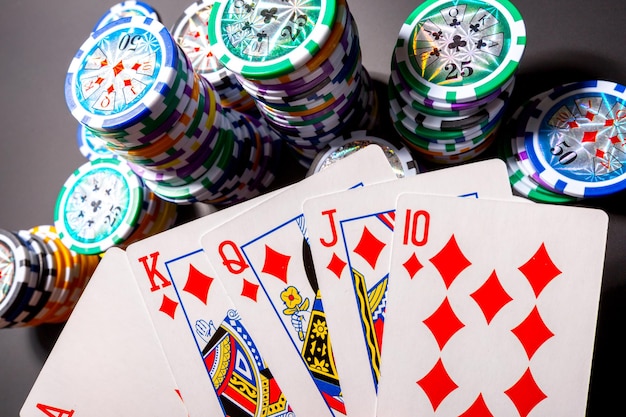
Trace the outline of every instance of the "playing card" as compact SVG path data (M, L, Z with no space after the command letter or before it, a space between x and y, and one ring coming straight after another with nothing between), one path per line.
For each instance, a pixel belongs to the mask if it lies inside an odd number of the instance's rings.
M411 194L399 196L393 241L377 412L379 416L415 415L426 416L585 416L609 216L599 210L574 207L475 199L459 199Z
M106 252L55 344L27 398L20 412L20 417L36 417L51 416L55 417L144 415L170 417L186 417L187 413L138 289L134 281L124 251L113 247Z
M203 236L202 245L210 262L232 298L240 315L280 384L285 381L284 389L298 414L316 416L345 414L340 382L335 367L331 342L328 337L323 308L306 242L301 205L305 198L385 180L395 181L395 177L386 160L371 160L370 154L384 157L379 146L370 146L344 159L325 170L305 179L279 195L260 204L253 210L246 212ZM301 397L302 408L298 408L292 398Z
M285 415L290 409L290 405L263 360L262 353L257 349L220 281L215 278L214 270L200 248L200 235L282 191L280 190L213 213L130 245L127 249L128 257L176 380L191 416L243 415L260 416Z
M376 408L376 392L380 370L380 357L385 319L386 290L388 282L390 248L394 227L395 205L398 194L409 190L422 193L446 194L470 198L485 197L511 199L511 189L504 163L499 160L488 160L430 172L388 183L374 185L345 193L337 193L306 200L303 206L318 283L325 303L326 320L332 340L338 371L342 381L343 397L349 414L360 416L373 416Z
M300 414L311 408L313 401L307 394L308 373L299 374L290 370L290 377L299 383L290 386L274 376L274 366L267 366L264 360L266 348L257 345L255 336L248 332L248 319L242 320L238 310L226 293L212 266L202 252L200 244L200 235L222 224L235 222L235 216L257 207L261 202L282 194L299 185L294 185L217 212L131 245L127 249L130 262L182 394L192 416L215 415L215 408L229 415L284 415L292 409ZM391 179L393 174L382 151L370 150L358 153L346 167L336 171L336 175L346 175L346 181L356 182L362 177L370 180L374 178ZM307 181L304 186L312 192L335 178L331 175L324 175ZM358 173L358 163L374 167L365 174Z

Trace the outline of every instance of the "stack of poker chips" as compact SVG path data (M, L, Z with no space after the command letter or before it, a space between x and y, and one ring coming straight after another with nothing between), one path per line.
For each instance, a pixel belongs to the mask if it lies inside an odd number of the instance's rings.
M612 82L599 80L567 83L533 96L520 106L511 119L507 136L498 142L499 155L506 163L513 191L518 195L543 203L569 203L590 197L601 197L621 191L626 188L626 150L624 146L626 135L626 86Z
M219 60L215 57L208 39L208 23L214 0L200 0L189 5L175 23L170 30L174 38L191 61L195 72L207 79L214 88L220 100L221 106L242 112L254 114L258 113L254 100L241 85L233 73L221 64Z
M188 204L199 201L215 204L228 204L254 197L266 189L273 180L281 141L254 117L221 106L218 95L209 81L195 72L189 59L172 37L169 31L158 21L144 17L129 17L115 20L92 34L84 43L70 64L65 85L66 102L72 114L95 138L99 138L107 149L129 162L131 167L160 198L179 204Z
M229 109L225 108L218 113L219 119L212 127L219 132L213 146L197 150L199 158L205 161L195 172L190 169L173 171L167 170L156 172L133 165L133 169L144 178L146 185L162 199L178 204L188 204L198 202L204 202L216 205L228 205L249 199L268 189L274 179L281 147L281 142L261 119Z
M507 0L470 0L461 2L446 0L427 0L414 10L402 26L392 56L389 83L390 114L394 127L405 143L429 161L442 164L451 164L469 161L482 153L493 143L514 86L514 77L525 47L525 26L519 11Z
M308 171L307 176L312 175L327 168L351 154L364 148L371 145L379 146L383 151L393 171L398 178L402 178L416 175L422 172L422 168L417 160L414 159L408 148L399 143L395 143L391 141L376 136L364 130L350 132L338 137L327 145L325 149L319 152Z
M67 248L61 241L52 226L45 225L35 227L29 230L11 231L0 229L0 328L33 326L46 323L60 323L66 321L87 284L100 260L99 256L80 254Z
M118 158L102 158L87 162L74 171L63 184L57 198L54 214L54 225L60 239L67 248L80 254L89 255L100 255L112 246L125 247L132 243L168 229L174 224L177 216L177 205L161 199L147 187L142 179L133 171L125 160Z
M377 121L378 100L371 78L362 64L357 26L345 0L325 0L301 5L294 1L268 0L257 2L247 2L236 0L215 1L209 21L209 38L213 52L227 69L233 72L245 90L253 97L260 112L270 127L284 139L303 166L308 167L319 151L337 136L357 129L372 129Z

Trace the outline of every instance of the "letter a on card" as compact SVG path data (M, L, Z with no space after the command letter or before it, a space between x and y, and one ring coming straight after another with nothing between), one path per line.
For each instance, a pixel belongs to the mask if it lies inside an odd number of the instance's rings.
M111 248L104 255L45 363L20 412L20 417L76 417L80 416L99 417L131 415L144 415L168 417L187 417L187 412L168 364L129 266L126 255L121 249Z

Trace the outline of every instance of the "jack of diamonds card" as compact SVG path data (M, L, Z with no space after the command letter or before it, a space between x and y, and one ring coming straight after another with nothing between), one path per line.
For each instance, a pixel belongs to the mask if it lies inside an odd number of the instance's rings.
M346 411L342 396L342 390L332 351L332 343L328 335L323 304L309 251L301 205L305 198L378 181L396 180L386 161L380 166L371 162L362 163L370 152L383 155L379 147L367 147L323 171L304 180L282 193L204 235L202 245L211 263L215 268L255 340L266 355L267 360L272 369L276 363L276 378L281 381L302 370L308 372L314 389L302 387L311 402L306 411L311 416L332 415L345 415Z
M499 160L488 160L422 174L390 183L378 184L344 193L340 192L306 200L303 206L316 273L323 299L326 301L326 319L333 342L338 371L342 381L343 397L349 414L361 416L374 415L376 407L376 392L380 371L380 355L382 347L390 251L394 227L395 205L398 194L409 190L422 193L434 193L473 198L511 198L511 189L504 163Z
M398 198L396 222L392 249L385 330L385 346L383 350L377 412L379 416L406 415L441 416L585 416L609 217L603 211L584 208L488 200L458 199L404 193Z

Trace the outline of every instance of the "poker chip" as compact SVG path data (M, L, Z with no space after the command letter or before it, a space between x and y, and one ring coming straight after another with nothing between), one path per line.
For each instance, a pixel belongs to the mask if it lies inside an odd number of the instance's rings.
M275 166L269 160L278 159L280 142L276 135L271 135L265 125L252 116L227 108L220 108L211 121L207 121L207 128L203 130L197 145L191 148L190 158L183 164L170 165L158 172L147 166L130 165L132 169L144 178L147 186L162 199L178 204L188 204L200 201L219 205L250 198L259 194L267 188L274 178L274 171L267 168ZM259 169L257 167L258 161L263 161Z
M120 19L120 18L133 16L148 17L158 20L160 20L159 14L154 7L144 2L133 0L128 0L116 4L103 14L94 27L93 31L96 31L100 29L113 21Z
M423 3L414 10L401 27L393 55L398 71L415 92L429 100L452 103L463 103L475 101L492 93L513 76L523 55L526 42L526 31L522 16L512 3L506 0L466 0L460 1L440 0L431 0Z
M161 23L151 18L139 17L125 17L112 22L92 34L83 44L70 64L65 85L65 95L67 104L71 112L77 120L93 129L108 132L116 132L151 119L154 114L165 114L168 101L172 99L172 88L176 83L180 74L179 65L181 58L176 44Z
M30 230L8 231L0 228L0 265L1 269L0 282L0 328L33 326L45 323L57 323L67 320L80 295L88 282L99 261L100 257L80 255L71 251L62 245L52 226L37 226Z
M45 322L53 322L58 320L62 314L58 314L70 303L70 298L77 283L77 272L72 253L61 241L53 226L44 225L35 227L31 229L31 233L36 234L44 239L45 242L53 248L56 261L56 269L57 273L53 295L53 299L54 303L44 316Z
M278 139L276 134L267 139L269 132L260 133L256 129L267 129L254 121L255 115L247 115L245 128L234 129L226 112L235 112L237 120L244 120L239 108L248 108L243 95L227 89L217 90L213 83L238 89L236 79L224 68L206 68L210 63L195 56L189 38L205 37L199 31L212 7L212 3L202 2L191 5L175 25L178 42L160 22L147 18L133 17L118 19L92 34L76 55L69 67L65 90L68 107L83 128L117 157L125 161L133 175L141 177L141 187L169 203L188 204L199 201L224 204L258 195L275 176L269 170L246 170L247 159L273 159ZM122 245L132 236L146 235L135 231L141 224L139 202L142 198L137 198L130 218L123 221L119 229L99 243L101 231L89 230L90 236L68 236L68 227L59 227L64 238L77 240L67 245L78 245L75 250L99 253L112 245ZM252 190L250 183L261 188ZM256 142L262 142L264 146L257 147ZM222 77L233 78L229 82Z
M403 111L398 102L392 99L390 102L390 111L393 112L392 118L397 131L403 133L403 136L407 136L407 131L413 137L421 138L426 142L432 143L436 146L440 144L453 144L462 142L466 142L490 130L499 123L504 110L502 107L497 114L493 117L476 124L470 125L457 130L435 130L427 128L417 123Z
M218 143L207 162L207 164L198 178L188 183L181 186L170 186L160 182L158 183L146 180L146 185L155 193L165 200L178 204L187 204L204 201L219 191L220 186L227 180L227 174L226 169L230 160L236 158L238 149L235 145L232 132L225 129L220 129Z
M293 5L280 1L267 0L254 3L245 7L237 0L215 1L208 26L209 30L209 39L215 55L231 70L246 77L257 78L275 78L300 68L320 49L330 35L335 18L336 8L336 0L317 0L303 5L294 11ZM242 31L242 26L245 22L249 23Z
M63 242L70 248L80 253L95 254L104 252L109 248L124 241L132 232L136 226L142 208L144 186L142 182L121 160L109 159L99 159L82 165L65 182L60 192L55 209L54 218L55 225Z
M20 308L17 303L31 292L34 285L32 269L31 268L32 258L30 253L17 236L15 236L12 232L0 229L0 266L1 270L0 281L0 317L3 321L10 321L15 314L14 308Z
M327 145L327 149L318 153L306 175L309 176L323 170L353 153L370 145L377 145L382 149L389 162L392 169L398 178L402 178L415 175L422 172L419 163L412 156L408 148L400 144L395 144L389 141L373 135L364 130L360 131L355 131L337 138Z
M508 102L515 83L510 83L506 90L502 91L493 99L485 104L474 109L471 113L467 113L460 115L437 116L428 114L420 111L402 101L400 97L396 96L392 99L398 107L395 113L396 117L403 120L406 126L423 134L431 136L440 136L448 134L452 135L456 132L467 132L473 129L479 129L500 118L504 111Z
M423 3L410 14L402 26L392 55L388 91L390 101L389 112L395 130L409 147L434 163L455 164L468 161L480 155L493 143L515 85L515 75L525 47L525 28L521 15L509 1L471 0L456 2L441 0L431 0Z
M622 121L622 114L626 112L626 87L616 83L600 80L591 80L562 85L538 95L527 102L518 116L517 133L511 141L512 150L520 169L540 191L549 190L551 195L558 194L572 197L570 201L583 198L605 196L626 189L626 173L623 167L626 156L620 144L626 129Z
M122 159L102 158L83 164L66 180L59 193L54 212L54 224L63 246L80 254L90 255L101 254L111 247L127 244L133 240L146 237L162 230L143 229L144 224L159 215L155 200L141 178L133 172L127 162ZM138 233L138 229L144 232Z
M450 154L433 152L435 153L422 153L423 158L434 163L441 164L458 164L468 162L482 154L494 143L497 136L496 132L492 132L492 133L485 135L478 144L464 150Z
M221 102L222 106L244 112L250 112L255 113L256 108L253 99L238 81L233 72L224 67L215 56L208 35L208 23L214 4L214 0L200 0L189 5L176 21L170 30L173 37L190 60L196 73L206 78L213 86Z
M36 282L30 296L23 297L21 305L10 319L10 321L5 321L5 325L12 327L18 327L33 324L38 317L55 301L51 299L56 282L56 269L51 265L54 265L51 259L50 247L46 245L45 241L34 234L26 230L20 230L14 233L20 239L22 243L31 253L32 257L31 269L36 273ZM36 264L36 269L32 268Z
M507 122L505 132L502 138L498 141L497 150L497 156L506 163L510 183L514 194L538 202L557 204L574 202L579 199L558 193L543 185L531 164L523 147L518 148L517 141L523 142L525 125L532 110L538 101L548 93L544 92L528 99L516 109Z
M173 162L187 159L201 137L202 130L207 124L214 122L216 105L215 100L199 81L195 79L189 95L190 99L178 115L178 120L167 130L152 140L137 146L124 146L120 144L109 143L109 148L115 153L129 161L149 166L155 169L163 168L171 166ZM201 130L197 129L202 126Z
M318 0L301 6L294 12L292 6L280 1L265 1L242 8L239 2L228 1L214 2L209 21L209 40L213 53L227 69L233 73L241 86L254 100L256 108L270 129L286 143L300 164L308 168L317 153L338 136L359 129L372 129L377 123L377 97L371 78L362 64L357 25L345 0ZM239 30L243 23L246 27L245 31Z

